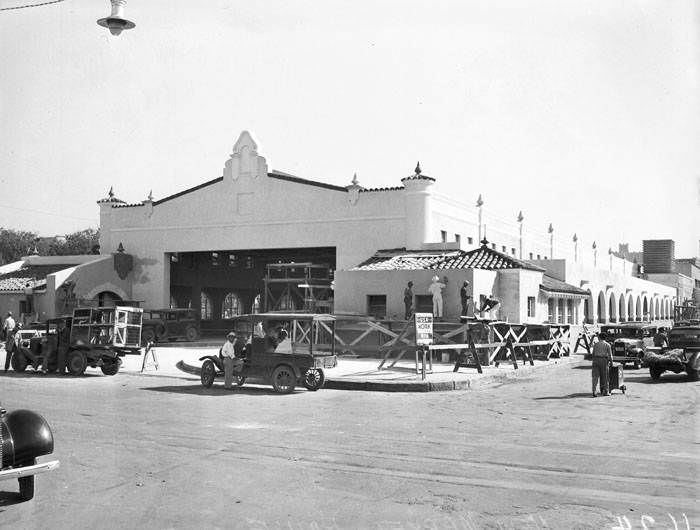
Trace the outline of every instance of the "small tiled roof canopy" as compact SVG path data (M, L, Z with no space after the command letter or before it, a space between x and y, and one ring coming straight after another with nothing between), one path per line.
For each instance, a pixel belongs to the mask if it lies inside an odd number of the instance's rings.
M540 287L543 291L555 293L561 293L585 297L589 295L589 291L580 288L569 284L546 275L544 275L542 283Z
M48 275L70 267L64 264L62 265L36 265L24 266L19 269L4 274L0 274L0 291L22 291L28 282L33 289L40 289L45 287L47 274Z
M447 251L408 251L401 249L379 251L375 255L351 270L356 271L372 271L438 269L442 270L451 269L483 269L490 270L513 269L523 269L544 272L543 268L517 259L488 247L488 243L484 240L481 247L467 252L461 250Z

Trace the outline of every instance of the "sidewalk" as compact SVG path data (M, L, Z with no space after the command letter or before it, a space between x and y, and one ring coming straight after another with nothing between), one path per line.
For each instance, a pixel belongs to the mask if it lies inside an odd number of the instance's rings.
M325 371L326 381L324 388L332 389L392 392L418 392L466 390L503 382L509 379L529 376L536 372L546 371L584 364L583 356L575 354L569 357L544 361L534 361L534 366L523 365L521 360L516 371L511 363L502 363L498 366L483 366L483 373L479 374L475 368L460 368L457 373L453 372L454 364L440 363L433 363L433 373L427 374L425 380L421 380L421 375L414 372L414 362L403 361L390 370L376 370L382 360L374 358L359 358L339 356L337 367ZM126 356L120 372L126 374L199 380L199 376L181 371L175 365L180 360L191 366L200 367L202 363L199 358L205 355L216 355L219 347L174 347L170 345L165 348L155 348L159 363L159 368L149 367L141 374L143 356Z

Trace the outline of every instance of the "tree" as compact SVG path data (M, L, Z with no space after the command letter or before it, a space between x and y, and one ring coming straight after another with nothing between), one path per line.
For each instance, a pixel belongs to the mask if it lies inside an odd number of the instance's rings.
M62 238L56 237L47 238L38 237L36 233L2 228L0 226L0 264L18 261L21 257L29 255L36 249L40 256L99 254L99 229L90 228L71 233Z
M36 243L36 234L31 232L8 229L0 226L0 264L10 263L18 260L23 256L29 255L32 251Z

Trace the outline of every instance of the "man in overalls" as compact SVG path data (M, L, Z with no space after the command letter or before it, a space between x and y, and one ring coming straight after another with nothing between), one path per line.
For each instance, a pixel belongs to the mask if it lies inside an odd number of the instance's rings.
M592 393L593 397L597 397L596 388L600 378L600 387L601 395L606 396L610 395L609 390L609 385L608 370L613 361L612 356L612 350L610 345L607 341L604 333L599 334L598 341L594 344L592 354Z

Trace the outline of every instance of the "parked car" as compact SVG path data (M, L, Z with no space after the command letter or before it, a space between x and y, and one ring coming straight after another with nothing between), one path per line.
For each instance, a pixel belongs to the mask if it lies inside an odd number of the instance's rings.
M15 410L8 413L0 405L0 480L17 479L19 484L19 492L22 499L29 500L34 497L35 489L35 475L55 469L59 467L59 460L37 464L37 457L52 454L54 447L53 434L47 422L41 415L29 410Z
M658 353L654 352L649 352L646 357L646 363L649 367L651 377L655 380L659 379L664 371L671 371L675 373L686 372L691 380L698 380L700 373L700 325L689 325L685 326L676 326L671 329L668 335L669 346Z
M600 332L605 334L612 347L613 360L622 364L631 363L637 369L641 367L644 363L645 355L648 348L653 346L653 338L657 330L656 326L640 323L626 323L628 324L607 325L601 326Z
M145 345L151 342L158 342L173 341L179 339L184 339L191 342L197 340L200 335L200 323L198 311L191 309L159 309L157 310L144 310L142 334L142 343Z
M328 314L318 314L266 313L240 316L234 319L232 326L240 345L245 344L240 350L243 361L235 375L238 385L242 386L248 379L256 380L265 384L271 384L276 392L286 394L292 392L297 385L302 385L309 390L314 391L319 390L325 384L325 370L337 366L334 335L335 318ZM203 356L199 359L204 362L200 368L189 366L180 361L177 366L183 371L199 374L203 387L211 387L216 378L223 378L223 361L220 354Z

